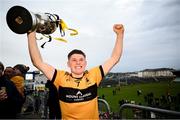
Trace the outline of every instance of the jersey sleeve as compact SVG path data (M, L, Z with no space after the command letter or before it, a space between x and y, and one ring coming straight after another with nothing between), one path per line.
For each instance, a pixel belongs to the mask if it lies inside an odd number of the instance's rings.
M89 70L89 72L93 77L98 86L99 86L99 85L101 81L104 77L104 72L102 66L101 65L96 67L95 67Z
M62 82L61 84L62 81L61 80L61 77L62 79L65 73L65 71L55 69L55 71L53 77L51 81L56 87L57 89L60 85L61 87Z

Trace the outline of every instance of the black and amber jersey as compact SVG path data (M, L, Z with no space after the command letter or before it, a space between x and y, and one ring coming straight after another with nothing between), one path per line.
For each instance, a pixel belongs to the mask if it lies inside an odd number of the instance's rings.
M85 71L83 77L81 78L73 78L71 74L69 72L58 70L55 71L54 75L53 80L52 80L58 91L59 95L59 102L61 109L62 115L62 119L98 119L99 117L98 110L97 91L97 87L98 87L100 82L104 76L104 72L103 71L102 66L98 66L93 68L88 71Z

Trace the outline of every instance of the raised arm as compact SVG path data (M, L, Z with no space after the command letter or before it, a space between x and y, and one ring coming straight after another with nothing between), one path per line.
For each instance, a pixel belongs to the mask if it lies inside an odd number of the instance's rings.
M38 47L36 40L36 33L34 32L29 33L27 34L28 40L28 47L31 60L34 66L42 72L43 72L43 73L47 78L47 79L51 80L53 76L55 70L52 66L47 64L47 63L44 62L42 58L39 50Z
M115 24L113 27L113 29L116 34L116 40L115 45L113 49L112 53L110 57L102 66L105 74L107 74L113 67L116 63L118 63L121 57L123 49L123 40L124 32L124 28L122 24Z

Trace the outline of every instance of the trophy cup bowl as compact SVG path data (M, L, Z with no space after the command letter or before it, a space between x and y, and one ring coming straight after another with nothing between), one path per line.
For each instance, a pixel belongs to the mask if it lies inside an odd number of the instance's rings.
M18 34L22 34L30 32L35 31L38 33L46 34L50 34L54 32L58 26L58 24L59 16L55 15L56 14L44 13L37 13L35 14L29 11L25 8L21 6L12 6L8 11L6 16L6 20L9 28L14 32Z

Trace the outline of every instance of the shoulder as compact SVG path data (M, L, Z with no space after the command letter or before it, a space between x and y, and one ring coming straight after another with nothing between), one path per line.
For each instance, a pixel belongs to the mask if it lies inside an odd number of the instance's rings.
M1 82L5 85L9 87L15 86L13 82L8 78L3 76L1 79Z
M71 74L67 71L55 69L55 71L52 79L53 83L56 79L62 78L63 76L67 76Z
M87 72L92 73L100 73L103 77L104 75L104 71L102 65L100 65L95 67L94 67L88 70L90 71Z
M67 75L65 76L70 75L70 72L64 70L60 70L56 69L57 74L62 76L63 75Z

